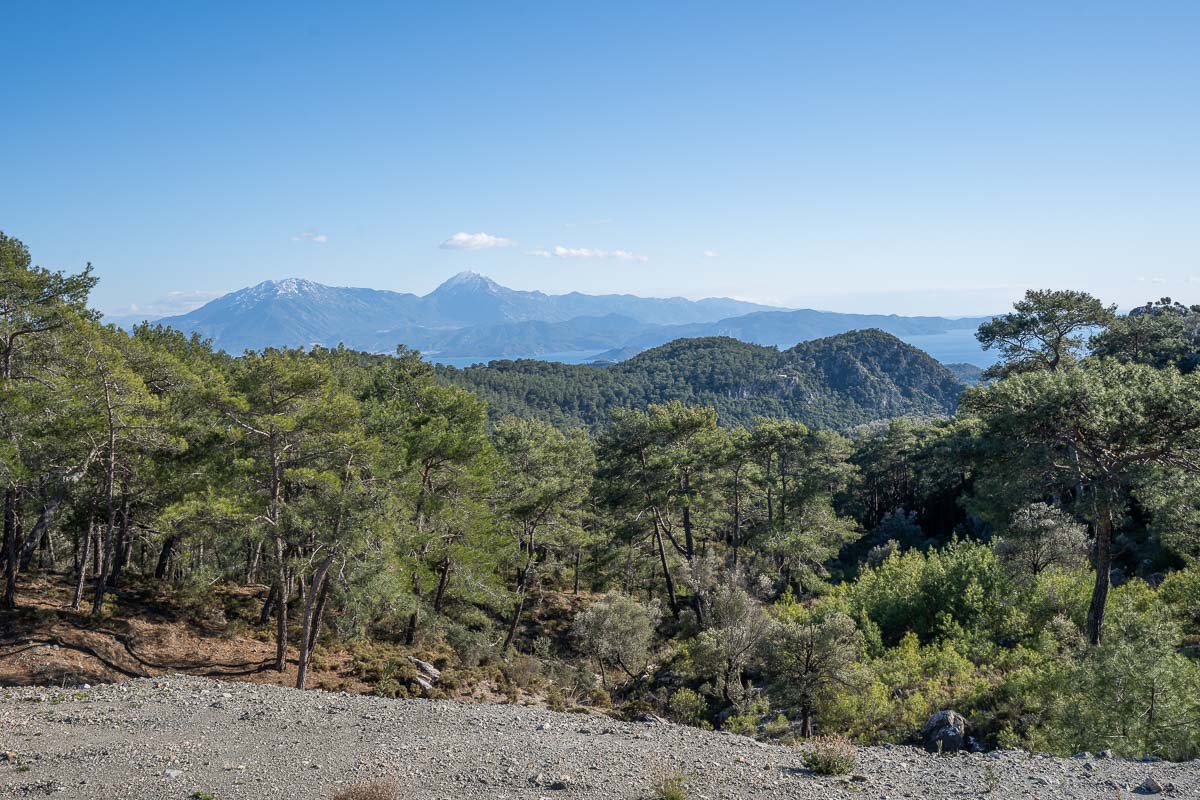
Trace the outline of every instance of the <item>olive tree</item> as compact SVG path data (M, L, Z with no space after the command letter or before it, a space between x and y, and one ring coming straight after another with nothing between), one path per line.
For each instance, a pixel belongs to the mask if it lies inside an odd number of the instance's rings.
M1086 528L1061 509L1043 502L1024 505L1012 515L997 546L997 551L1003 560L1022 573L1035 576L1054 566L1066 567L1077 566L1086 558L1087 548Z

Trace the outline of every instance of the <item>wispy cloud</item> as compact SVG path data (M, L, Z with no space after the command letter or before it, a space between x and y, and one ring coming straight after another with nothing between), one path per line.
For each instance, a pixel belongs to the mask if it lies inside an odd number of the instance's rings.
M456 250L476 250L512 246L516 244L514 240L502 237L494 236L483 232L477 233L458 232L440 244L439 249Z
M551 257L560 258L589 259L612 259L642 263L648 262L649 258L642 254L622 249L611 250L588 248L570 248L559 245L549 249L543 248L527 251L527 255L547 258Z
M720 254L714 250L704 250L702 255L707 258L718 258Z
M1140 276L1137 280L1141 283L1163 284L1167 283L1167 278L1160 276Z
M225 292L200 290L180 290L169 292L166 296L147 303L132 303L127 306L110 310L104 313L106 317L134 317L141 316L150 320L187 313L224 294Z
M329 239L327 235L310 230L307 230L291 237L292 241L301 242L306 242L318 244L328 243Z

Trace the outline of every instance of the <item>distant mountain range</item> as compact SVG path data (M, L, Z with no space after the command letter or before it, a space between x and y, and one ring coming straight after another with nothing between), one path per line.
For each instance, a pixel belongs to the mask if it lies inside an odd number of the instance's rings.
M973 333L983 318L912 317L846 314L805 309L786 310L733 299L644 298L632 295L588 295L576 292L560 295L509 289L484 276L463 271L424 296L383 290L332 287L301 279L269 281L225 295L183 315L160 318L157 322L211 339L215 347L233 353L273 346L345 346L371 352L393 352L399 344L420 350L433 360L459 364L502 358L555 358L568 361L595 360L620 361L674 339L725 336L756 344L789 347L796 343L858 329L876 328L920 346L941 360L988 364L991 360L973 343Z

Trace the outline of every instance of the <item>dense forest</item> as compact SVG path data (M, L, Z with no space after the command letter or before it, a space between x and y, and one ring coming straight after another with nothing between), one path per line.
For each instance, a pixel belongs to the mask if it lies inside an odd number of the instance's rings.
M496 361L463 369L441 367L438 373L444 380L472 391L487 403L494 419L510 416L535 417L560 425L582 425L597 429L607 423L614 409L677 402L714 408L723 424L751 424L756 418L789 419L819 428L842 429L899 416L931 417L952 414L963 385L953 373L923 352L882 331L865 329L801 343L785 351L723 337L679 339L613 365L572 365L534 360Z
M1162 300L1123 316L1082 292L1035 292L979 330L980 341L1003 358L980 385L964 390L942 368L881 333L863 332L778 351L718 339L673 343L613 368L573 368L524 362L481 370L436 370L411 352L383 358L341 349L273 350L230 358L172 330L145 324L129 333L101 324L87 304L95 276L38 269L20 241L0 234L0 483L3 489L4 645L37 620L23 593L34 579L72 587L57 615L83 625L127 614L134 589L152 587L165 598L207 598L226 586L246 587L261 610L249 624L276 645L272 667L305 688L313 661L345 649L379 695L438 694L454 683L491 680L512 698L534 695L554 707L587 706L764 736L846 735L858 741L906 741L939 709L964 713L980 743L1065 753L1090 750L1185 759L1200 756L1200 371L1200 309ZM900 358L911 389L859 380L876 362ZM423 686L409 655L436 660L442 683ZM871 405L898 418L849 431Z

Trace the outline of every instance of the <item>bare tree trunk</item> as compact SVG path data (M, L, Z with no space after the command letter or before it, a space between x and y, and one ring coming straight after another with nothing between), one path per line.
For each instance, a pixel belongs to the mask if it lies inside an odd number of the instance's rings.
M127 564L132 542L130 535L129 518L129 500L124 500L121 506L120 521L114 543L113 568L109 583L114 586L119 585L125 568Z
M173 553L174 547L178 538L175 534L170 534L164 539L156 565L154 575L156 580L164 580L167 576L168 569Z
M317 597L323 590L327 575L334 558L331 553L319 564L312 577L305 605L300 641L298 647L298 667L296 688L304 689L315 637L314 632L317 622L316 618L322 604L318 603Z
M414 645L420 617L421 589L419 577L414 571L413 580L414 608L409 618L405 633L404 643L409 646Z
M60 495L47 501L39 515L38 519L30 530L21 546L18 564L18 572L28 569L34 553L42 543L44 538L48 533L55 515L64 498Z
M112 525L105 525L100 536L100 550L99 557L100 569L97 577L91 612L91 617L99 617L102 612L103 601L108 588L110 560L110 554L112 547Z
M674 582L669 569L662 535L656 519L654 527L654 534L664 575L665 582L668 595L669 604L673 617L677 621L680 617L680 612L676 596Z
M259 565L261 560L262 544L261 540L251 545L249 541L247 546L250 546L250 556L248 560L247 575L247 583L252 584L257 581Z
M17 491L11 487L5 490L3 508L3 530L5 554L5 588L3 598L3 606L8 609L14 609L16 605L15 597L18 555L17 528Z
M809 738L814 735L813 716L811 707L806 704L801 711L801 737Z
M83 538L82 549L79 559L79 568L75 586L71 608L78 611L82 599L88 566L88 555L93 536L94 520L89 520L88 530Z
M308 649L308 657L310 662L320 635L323 621L323 615L327 604L327 600L331 579L327 576L321 585L313 615L313 627L309 638Z
M282 673L286 668L288 608L290 588L290 576L287 572L285 561L285 554L282 540L277 538L275 547L277 564L276 625L276 652L274 668Z
M526 599L530 580L533 570L536 554L535 528L530 527L526 543L526 561L523 568L518 576L517 587L518 600L510 623L509 630L502 645L501 656L506 655L516 635Z
M98 526L91 526L92 548L92 573L97 576L100 571L100 531Z
M266 626L270 620L272 609L274 608L277 588L276 584L272 582L260 613L259 622L259 626Z
M1100 645L1102 641L1103 625L1110 582L1110 576L1112 565L1112 534L1113 526L1111 509L1105 507L1097 519L1095 548L1096 556L1096 576L1087 619L1087 633L1089 642L1093 645Z

